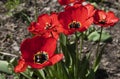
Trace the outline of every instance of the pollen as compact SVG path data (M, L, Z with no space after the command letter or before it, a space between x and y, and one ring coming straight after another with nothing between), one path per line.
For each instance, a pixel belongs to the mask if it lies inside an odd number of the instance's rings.
M39 52L38 53L34 55L34 62L40 64L42 64L48 60L48 56L47 52L43 51Z
M47 30L51 28L53 26L51 24L47 23L46 24L46 25L44 29Z
M74 21L70 23L69 26L70 30L72 28L78 29L76 28L80 28L81 25L80 22Z

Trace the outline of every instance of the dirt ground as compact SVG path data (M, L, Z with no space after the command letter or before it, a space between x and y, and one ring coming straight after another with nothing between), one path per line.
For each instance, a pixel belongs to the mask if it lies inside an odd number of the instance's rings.
M34 21L35 8L34 7L35 5L34 0L20 0L22 1L21 3L15 10L11 11L14 14L12 15L8 15L8 10L5 6L6 0L0 0L0 53L4 53L5 55L12 56L19 56L20 52L19 51L20 44L22 40L26 38L31 36L27 30L27 28L28 26L22 13L24 13L31 17L29 18ZM98 71L97 78L98 79L120 79L120 22L118 22L114 27L110 28L107 29L111 35L113 39L113 41L107 45L107 47L105 49L105 53L103 54L103 58L100 64L100 67ZM56 1L58 0L38 0L37 4L38 8L37 9L39 14L45 13L51 11L57 11L57 12L62 10L62 8ZM99 3L98 7L104 7L109 10L114 11L117 17L118 16L120 19L120 0L104 0L104 2L103 3ZM4 57L0 56L0 59L4 59Z

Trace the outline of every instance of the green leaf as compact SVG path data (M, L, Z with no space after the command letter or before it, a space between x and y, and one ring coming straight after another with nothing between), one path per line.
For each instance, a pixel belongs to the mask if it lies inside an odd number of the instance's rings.
M75 51L76 47L76 44L74 43L70 44L67 44L67 48L69 52L68 52L70 55L72 60L71 61L71 65L73 61L74 64L75 62L76 50Z
M65 46L66 46L66 36L64 34L60 34L60 43Z
M100 32L99 31L95 31L93 32L88 36L88 40L93 41L99 41L99 40L100 36ZM111 41L112 39L112 38L109 33L105 32L104 30L101 35L101 40L100 41L105 42Z
M102 32L101 41L105 42L106 41L111 41L112 39L113 38L109 35L110 34L106 32L104 31Z
M95 73L93 69L89 70L87 76L86 74L86 79L95 79Z
M23 72L30 77L32 77L33 73L33 72L29 66L26 70L26 71Z
M71 56L66 46L61 46L62 48L63 54L64 52L65 59L65 63L68 68L70 66L72 61L71 60Z
M8 74L12 74L12 72L10 68L8 67L9 65L10 64L6 61L0 60L0 72L3 72Z
M45 74L43 70L42 69L38 70L40 69L33 69L34 73L41 79L46 79L45 76Z
M104 47L105 49L106 44L104 45L103 45L100 51L100 52L96 58L93 64L94 73L95 72L96 72L99 66L100 62L102 58Z
M82 34L81 32L75 32L77 38L79 39Z
M89 61L87 57L85 55L82 59L82 61L80 61L79 66L79 77L82 79L86 79L86 75L89 69L90 64L89 66Z
M43 79L47 79L45 77L45 72L44 74L43 70L39 70L39 72L41 75Z
M62 60L60 64L61 64L61 66L60 71L62 68L62 73L65 72L63 73L65 74L61 74L65 76L61 79L71 79L70 74L67 67L66 67L64 62Z
M93 41L98 41L100 36L100 34L96 31L92 32L88 37L88 40Z
M25 77L29 79L32 79L32 77L31 77L27 74L23 72L20 73Z

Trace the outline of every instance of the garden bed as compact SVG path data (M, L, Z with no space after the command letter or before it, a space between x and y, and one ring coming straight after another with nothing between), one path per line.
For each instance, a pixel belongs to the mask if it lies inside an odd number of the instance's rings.
M23 15L26 14L28 15L26 16L30 16L31 20L35 21L34 20L35 8L34 9L35 4L34 1L30 0L20 0L22 1L21 4L14 9L10 11L9 12L5 5L7 1L5 0L0 0L0 6L1 4L0 11L0 56L1 54L0 59L6 60L13 57L19 57L20 55L20 54L19 50L21 41L28 37L32 36L31 35L28 31L27 29L28 25L26 24L28 24L25 19L27 18ZM112 42L108 43L107 46L104 51L103 57L100 64L100 67L96 75L96 79L119 79L120 77L120 41L120 22L119 22L113 27L105 29L109 32L113 39ZM37 4L38 8L37 9L39 14L51 12L49 11L55 11L57 12L63 10L60 6L56 1L57 0L48 0L42 1L44 0L38 0ZM98 4L97 6L101 8L101 7L104 8L104 7L111 11L115 12L115 13L120 19L120 8L119 3L120 5L120 0L106 0L103 2Z

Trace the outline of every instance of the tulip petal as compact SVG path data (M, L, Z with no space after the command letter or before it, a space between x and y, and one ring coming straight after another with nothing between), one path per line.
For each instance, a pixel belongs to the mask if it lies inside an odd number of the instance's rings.
M58 62L63 58L63 54L62 53L60 54L56 54L49 59L51 60L49 60L52 64L53 65Z
M18 63L18 64L14 69L14 70L16 73L23 72L25 71L28 65L26 64L25 60L21 58Z
M29 62L34 60L33 59L34 55L38 52L43 51L47 52L50 58L52 56L56 48L56 39L52 38L53 37L47 38L46 38L39 36L34 36L36 37L26 39L26 41L25 39L21 45L21 50L20 48L22 55L22 56L25 60L25 61Z
M52 64L52 63L48 61L46 61L46 62L42 64L38 64L33 62L26 62L33 68L41 69L47 66L53 65Z
M111 23L109 24L113 24L119 21L119 17L118 19L112 11L109 11L107 14L107 19L106 19L108 24Z
M47 52L49 57L51 57L54 53L54 52L56 49L56 44L57 40L51 37L51 38L46 39L46 41L42 41L44 42L44 44L41 48L40 50L43 51ZM45 40L45 39L44 39L44 40Z

